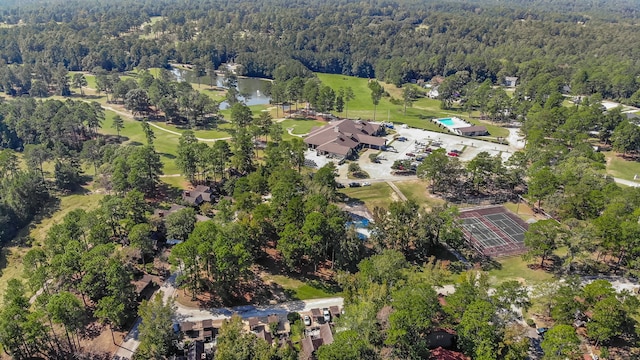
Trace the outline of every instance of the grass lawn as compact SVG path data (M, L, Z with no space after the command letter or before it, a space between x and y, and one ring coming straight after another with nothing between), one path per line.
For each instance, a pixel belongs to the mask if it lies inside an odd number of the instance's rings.
M315 286L315 284L306 283L302 281L282 275L265 275L263 280L269 280L279 285L288 292L292 300L301 300L339 296L339 293L333 293L328 291L320 286Z
M448 110L440 110L440 101L423 97L414 102L413 106L407 108L405 113L404 106L391 103L391 98L400 99L402 90L391 84L382 84L391 97L383 97L375 110L375 121L389 121L399 123L404 123L412 127L438 132L449 132L439 127L430 120L434 118L456 116L475 124L486 126L492 136L506 137L509 130L475 119L469 119L466 113L456 109ZM342 75L315 73L322 82L336 90L342 88L351 87L355 95L354 99L348 103L347 115L351 118L358 118L374 120L374 107L371 100L368 86L368 79L353 77Z
M503 204L504 207L512 212L521 218L525 221L536 218L531 207L525 203L521 202L521 203L508 202Z
M393 200L392 195L394 192L388 184L383 182L379 183L374 183L370 186L353 188L344 188L339 191L354 200L359 200L364 202L367 208L371 211L377 206L387 208L392 201Z
M33 221L26 227L22 229L16 239L29 235L34 239L36 244L41 243L44 239L51 226L56 223L60 223L66 214L73 210L78 209L92 210L97 208L103 195L94 194L90 195L74 194L61 197L58 209L51 217L43 219L37 219ZM4 293L8 282L12 278L17 278L21 279L24 267L21 259L30 247L19 245L15 243L10 243L0 250L0 294Z
M183 189L187 188L190 184L190 183L185 177L181 176L171 176L169 177L161 177L160 179L162 182L179 189Z
M617 155L619 153L612 151L604 153L607 161L607 165L606 169L608 174L612 176L624 179L633 181L636 174L640 175L640 162L630 160L626 160L620 156Z
M519 256L513 256L496 260L501 264L501 269L498 269L489 271L489 275L493 283L500 283L509 280L524 280L527 285L536 284L553 278L553 275L542 270L533 270L528 267L526 262Z
M154 145L156 150L160 155L164 166L163 170L165 174L173 174L180 173L175 162L176 153L179 136L156 129L152 127L155 135ZM125 144L134 145L141 145L146 144L146 139L139 121L132 120L123 116L124 122L124 127L119 134L126 139ZM100 132L109 135L117 135L116 130L112 128L113 118L116 114L112 111L106 109L105 114L105 120Z
M288 119L281 122L282 127L286 131L287 128L293 128L292 133L295 134L306 134L310 132L313 127L318 127L323 126L328 123L324 121L315 120L311 119L300 120L296 119Z
M444 203L444 200L432 197L429 192L427 187L429 182L422 180L411 180L409 181L395 182L395 184L400 190L408 199L416 202L420 205L426 207L430 207Z
M220 126L215 130L195 130L189 129L171 124L160 122L154 122L154 124L162 128L172 131L183 133L188 130L192 130L197 138L210 139L226 138L231 135L226 131L223 130L226 128L231 128L231 124L227 123L220 124Z

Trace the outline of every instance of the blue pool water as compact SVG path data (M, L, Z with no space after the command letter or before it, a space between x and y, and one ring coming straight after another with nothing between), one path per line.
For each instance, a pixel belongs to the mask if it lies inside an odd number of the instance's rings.
M361 219L360 219L352 221L347 223L348 226L353 226L357 228L367 228L369 224L369 220L365 218Z
M438 119L439 122L446 126L453 126L454 124L454 122L452 118L444 118L442 119Z

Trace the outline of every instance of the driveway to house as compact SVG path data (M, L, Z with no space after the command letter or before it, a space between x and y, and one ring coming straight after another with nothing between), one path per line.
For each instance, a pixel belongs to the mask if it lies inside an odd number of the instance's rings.
M227 319L236 314L244 318L267 316L273 314L281 314L285 315L291 312L300 312L309 311L314 308L328 308L331 306L337 306L342 307L344 302L343 297L335 297L331 298L314 299L299 301L291 301L278 304L265 306L251 305L226 308L220 308L204 309L185 306L176 302L176 321L183 321L222 320ZM120 344L118 349L115 354L123 358L131 358L140 344L138 337L140 333L138 329L141 322L139 317L132 328ZM175 298L177 289L174 283L179 273L177 272L171 275L162 285L157 291L162 294L164 302L168 302L170 298Z

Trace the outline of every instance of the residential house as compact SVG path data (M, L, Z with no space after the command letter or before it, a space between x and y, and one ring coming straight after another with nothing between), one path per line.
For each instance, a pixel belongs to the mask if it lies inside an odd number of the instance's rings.
M143 295L144 291L153 285L152 277L148 274L144 274L144 275L141 279L132 282L135 287L135 292L138 298L138 300L142 300L143 299Z
M310 360L315 359L315 353L319 347L323 345L327 345L332 344L334 340L332 332L329 323L324 323L326 324L321 324L319 330L307 335L306 337L302 339L302 352L300 355L300 359Z
M442 348L435 348L430 353L430 359L433 360L470 360L470 358L459 352Z
M517 84L518 77L505 77L504 85L507 87L516 87L516 82Z
M187 354L187 360L201 360L206 359L206 356L204 348L204 343L203 341L197 340L189 345L188 351Z
M386 139L379 136L384 134L384 127L378 124L365 121L349 120L342 120L333 122L326 126L322 127L313 128L304 141L310 149L315 149L319 155L327 155L342 158L348 158L354 156L358 150L364 147L366 148L381 149L386 145Z
M437 86L433 86L435 87L431 87L427 94L428 97L432 99L436 99L439 98L439 87Z
M154 210L154 215L160 218L164 218L169 215L173 213L186 208L185 206L174 204L172 204L170 208L166 210L162 209L158 209ZM203 221L207 221L211 219L211 218L202 215L196 214L196 220L200 222Z
M203 185L198 185L195 189L189 190L184 190L182 194L182 200L191 205L198 206L204 202L211 202L213 198L212 191L210 187Z

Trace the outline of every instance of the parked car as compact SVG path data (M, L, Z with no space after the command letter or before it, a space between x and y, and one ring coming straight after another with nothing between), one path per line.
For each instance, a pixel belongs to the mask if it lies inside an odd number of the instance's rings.
M462 152L460 150L454 149L450 151L456 153L460 154Z
M431 152L434 150L430 147L428 147L423 150L426 152Z
M336 184L336 188L345 188L345 185L341 183L337 182Z
M331 321L331 315L328 308L324 308L323 311L323 313L324 321L328 323L329 322Z
M360 186L369 186L372 184L369 182L364 182L360 184L362 185Z
M349 182L349 187L360 187L361 185L360 183L356 182L351 182L350 184Z
M537 328L536 331L538 335L544 335L549 329L545 327L541 327L543 328Z
M397 140L401 142L404 142L408 140L406 137L402 136L400 137L398 137Z
M450 152L446 155L453 157L459 157L459 154L455 152Z
M307 315L305 315L303 319L305 326L310 326L311 324L311 318Z
M415 157L415 154L413 153L406 153L406 156L411 157Z

